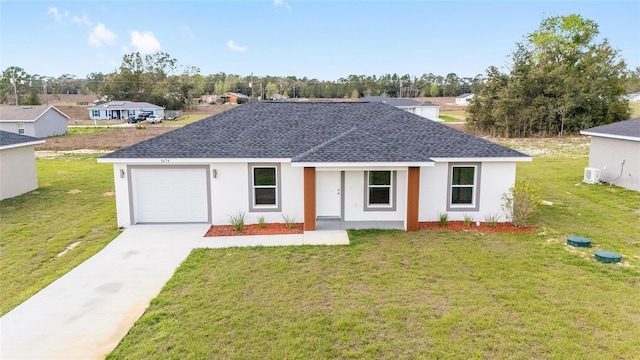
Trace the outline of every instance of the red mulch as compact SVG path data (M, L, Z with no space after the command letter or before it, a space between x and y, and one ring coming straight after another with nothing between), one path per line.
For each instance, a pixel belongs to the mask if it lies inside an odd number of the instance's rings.
M517 227L510 223L496 223L494 227L491 227L486 224L481 222L478 227L474 221L470 226L465 226L463 221L448 221L445 227L441 227L439 221L435 221L431 222L419 222L419 229L432 230L461 231L477 231L487 233L505 233L520 234L534 232L538 228L535 226L525 226Z
M299 234L303 233L303 223L295 223L291 229L287 228L284 223L266 223L262 228L257 224L253 224L245 225L243 231L235 231L231 225L212 225L204 237L223 236L232 236L255 235L293 234Z

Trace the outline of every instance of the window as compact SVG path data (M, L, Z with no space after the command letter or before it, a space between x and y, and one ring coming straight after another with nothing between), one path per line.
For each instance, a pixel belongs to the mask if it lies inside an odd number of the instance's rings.
M95 117L100 117L100 110L92 110L92 115L90 116Z
M365 173L365 194L364 211L370 211L383 210L385 211L395 211L395 203L396 197L395 184L397 175L395 171L369 171Z
M18 125L17 126L18 134L23 135L24 135L25 131L24 123L20 122L16 124Z
M448 203L447 210L454 210L458 209L465 210L478 210L478 202L479 196L478 191L480 166L477 164L463 165L450 165L449 176Z
M251 181L250 200L250 211L280 211L280 168L278 164L250 164L249 168Z

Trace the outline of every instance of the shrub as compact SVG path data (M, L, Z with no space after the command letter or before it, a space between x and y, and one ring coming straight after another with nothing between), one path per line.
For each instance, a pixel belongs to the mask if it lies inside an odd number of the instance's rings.
M491 213L487 215L485 215L485 221L488 227L495 227L500 217L498 213Z
M445 211L445 213L439 213L439 223L440 227L444 227L447 225L448 221L448 215Z
M259 218L258 216L258 224L259 228L264 228L265 226L266 225L264 216L260 216Z
M295 217L291 217L285 214L282 215L284 221L285 227L288 229L292 229L295 224Z
M526 224L530 216L537 208L539 201L539 188L521 181L519 181L506 193L502 195L502 208L508 221L512 222L517 227L522 226Z
M470 226L473 221L473 216L465 213L463 215L463 225L466 226Z
M245 221L246 214L242 210L235 215L229 215L229 221L235 231L241 231L244 229Z

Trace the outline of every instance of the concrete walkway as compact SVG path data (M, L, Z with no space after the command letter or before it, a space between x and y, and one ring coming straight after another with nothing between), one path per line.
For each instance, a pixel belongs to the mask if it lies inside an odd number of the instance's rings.
M0 359L102 359L115 348L131 327L140 317L178 267L194 248L218 248L242 246L333 245L349 243L346 231L323 231L292 235L246 236L203 238L209 226L205 224L190 225L137 225L128 228L101 251L30 298L0 319Z

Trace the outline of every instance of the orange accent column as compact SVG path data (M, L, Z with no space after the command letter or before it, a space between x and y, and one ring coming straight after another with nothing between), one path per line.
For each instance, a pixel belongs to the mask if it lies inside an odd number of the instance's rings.
M304 231L311 231L316 230L316 169L313 167L305 167L304 170Z
M406 225L407 231L418 231L419 205L419 195L420 173L420 167L409 167L408 170L407 201L406 220Z

